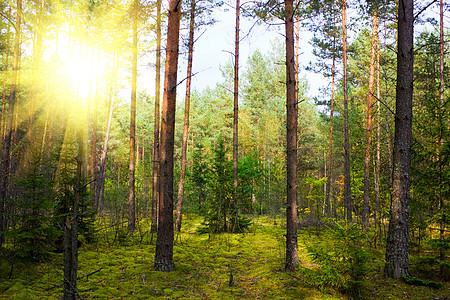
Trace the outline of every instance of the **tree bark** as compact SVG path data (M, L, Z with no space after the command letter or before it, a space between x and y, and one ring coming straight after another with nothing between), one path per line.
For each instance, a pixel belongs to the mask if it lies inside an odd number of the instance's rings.
M375 72L376 50L377 39L378 31L378 23L377 12L375 8L373 15L372 30L371 53L369 71L369 81L367 101L367 112L366 135L366 149L365 153L364 176L364 188L363 201L362 220L363 224L367 224L370 207L369 198L370 176L369 170L370 170L371 151L372 131L373 107L373 96L374 90Z
M342 14L343 46L343 82L344 104L344 200L345 216L347 221L350 222L352 221L352 203L351 188L350 165L349 133L348 114L348 94L347 71L347 5L346 0L342 0Z
M160 186L159 183L159 164L160 142L159 124L160 122L160 95L161 51L161 0L157 0L157 19L156 32L157 36L156 59L156 76L155 99L154 126L153 156L153 165L152 169L153 173L152 202L152 214L151 218L152 222L151 227L151 232L156 234L158 226L159 195Z
M445 88L444 77L444 27L443 0L440 0L440 89L439 93L440 97L440 103L441 109L444 109L445 104L444 95ZM439 192L439 197L440 221L440 240L442 244L439 248L439 258L441 261L445 261L446 256L444 244L445 244L445 220L444 216L445 210L444 197L442 194L442 183L440 185L441 189ZM442 264L440 264L440 278L443 279L445 270L445 266ZM442 151L442 134L440 134L440 139L439 144L441 149L439 152L439 156L441 156ZM439 157L440 169L442 168L443 163L441 157ZM440 170L440 183L442 182L443 172Z
M6 123L5 118L6 94L6 90L7 77L9 77L5 75L4 77L3 84L3 89L1 115L1 128L0 133L1 131L1 137L4 138L5 134L5 127ZM6 75L8 72L9 65L10 45L10 23L8 22L7 30L6 35L7 39L6 40L5 61L4 67L5 73ZM11 16L11 7L9 7L8 17L9 16Z
M168 272L174 270L173 255L173 239L174 235L173 228L173 167L174 141L175 117L176 98L177 76L178 61L179 35L181 2L177 0L170 0L169 4L168 27L166 53L165 76L161 124L161 142L160 165L160 194L159 217L157 240L154 264L154 270Z
M12 81L10 91L8 113L6 121L5 135L3 142L2 161L0 173L0 248L2 247L5 236L4 236L7 229L7 221L5 217L5 208L7 197L7 191L10 172L10 161L11 143L13 131L14 111L16 104L16 99L18 91L17 83L18 79L18 70L20 55L21 22L22 6L22 0L17 0L16 24L15 25L16 30L15 37L15 41L12 71Z
M194 40L195 20L196 0L191 0L190 23L189 33L188 56L187 74L186 83L185 111L184 120L184 125L182 141L181 166L178 194L176 213L176 217L175 230L179 232L181 230L182 214L184 191L185 180L186 172L187 150L187 145L189 129L189 120L190 102L191 80L192 73L193 53Z
M286 215L287 219L286 238L286 260L285 269L288 271L294 271L299 264L298 255L297 228L297 128L298 108L296 98L295 63L294 40L294 24L293 20L294 16L293 0L285 0L285 22L286 44L286 80L287 132L287 200Z
M414 20L413 7L413 0L400 0L398 7L398 40L397 63L396 105L395 122L395 133L393 155L393 178L391 195L390 218L389 228L386 247L386 262L384 272L386 276L398 279L409 274L408 269L409 265L408 258L408 241L409 233L408 229L409 217L410 177L411 149L412 121L413 72L413 24Z
M332 84L331 89L330 112L330 123L329 146L328 160L327 179L326 191L325 202L325 206L324 215L329 214L331 205L330 197L331 193L332 181L332 167L333 159L332 161L333 153L333 135L334 113L334 106L335 84L335 61L336 59L333 53L332 62ZM333 48L335 48L335 38L333 38Z
M380 200L380 176L381 154L381 109L381 102L380 97L381 99L380 82L380 56L379 37L377 43L377 82L376 80L377 88L377 130L376 151L375 176L375 188L374 186L375 194L375 215L374 213L375 220L375 224L379 229L379 236L381 239L381 231Z
M80 132L76 132L75 134L78 146L76 162L76 180L74 188L74 196L72 206L72 214L69 209L68 214L65 218L64 231L64 275L63 298L65 300L75 300L78 294L77 283L78 253L78 216L82 185L81 182L82 177L83 155L83 139Z
M98 93L98 77L96 80L96 88L94 104L92 127L91 153L91 162L90 175L92 180L90 184L91 200L91 204L94 208L96 204L96 192L95 194L98 177L96 172L97 162L97 130L98 108L98 104L99 100Z
M138 38L137 27L138 9L139 1L135 0L133 10L133 23L132 27L133 33L132 60L132 83L131 100L130 109L131 113L130 120L130 142L129 165L129 186L128 193L129 191L128 204L128 226L127 228L129 232L135 230L135 176L136 154L136 106L137 80L137 54Z
M234 188L233 197L233 201L236 201L236 197L238 182L238 113L239 105L238 107L239 89L239 46L240 42L239 38L240 28L240 0L236 0L236 12L235 35L235 51L234 74L234 110L233 135L233 184Z
M101 212L104 207L104 189L106 174L106 166L108 147L109 137L114 107L114 103L111 95L110 101L109 114L107 128L104 143L102 147L102 151L99 164L99 172L98 181L96 185L96 189L95 194L96 203L93 210Z

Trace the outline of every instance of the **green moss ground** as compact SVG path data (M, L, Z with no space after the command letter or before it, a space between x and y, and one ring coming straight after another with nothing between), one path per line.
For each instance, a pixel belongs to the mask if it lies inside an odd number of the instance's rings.
M238 234L199 235L195 231L202 219L195 216L187 216L184 220L184 227L174 247L175 272L163 273L152 271L156 237L146 233L149 223L141 222L141 234L137 233L133 236L115 240L113 232L101 232L98 239L104 241L93 245L84 245L80 248L78 289L83 299L347 299L347 297L334 290L320 290L314 287L314 283L304 277L302 270L290 273L283 272L284 250L284 230L281 219L275 223L273 219L262 217L254 220L254 225L248 233ZM55 254L44 263L34 263L19 261L14 262L14 272L11 279L6 279L10 269L10 264L2 258L0 266L1 275L0 292L0 299L59 299L62 295L62 256ZM414 287L401 282L383 278L382 271L384 253L374 251L374 257L370 263L370 274L367 278L364 291L364 299L450 299L450 292L448 282L439 291L424 287ZM319 237L305 230L299 230L299 257L302 268L315 268L304 247L306 241L312 243ZM85 275L100 269L90 276ZM230 285L230 274L232 274L232 284Z

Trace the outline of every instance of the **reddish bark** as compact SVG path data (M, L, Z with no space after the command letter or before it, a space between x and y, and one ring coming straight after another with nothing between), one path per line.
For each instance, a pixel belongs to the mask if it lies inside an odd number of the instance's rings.
M298 107L296 98L295 63L294 38L294 28L293 15L294 11L293 4L293 0L285 0L285 15L286 51L286 95L287 117L286 121L287 127L287 200L286 215L287 219L286 238L286 259L285 270L292 271L299 265L298 254L297 231L297 129Z
M163 100L161 120L161 138L160 167L160 187L159 216L157 240L154 267L155 271L161 271L168 272L174 270L173 255L173 239L174 235L173 228L173 162L174 146L175 116L177 77L178 59L180 19L181 13L180 1L176 0L170 0L169 4L168 27L166 53L165 76Z

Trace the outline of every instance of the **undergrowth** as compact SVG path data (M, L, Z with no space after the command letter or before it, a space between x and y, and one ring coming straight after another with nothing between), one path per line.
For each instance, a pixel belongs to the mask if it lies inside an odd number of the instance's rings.
M97 225L97 243L83 242L79 254L78 286L79 292L83 299L347 299L348 296L333 288L320 288L305 274L305 270L312 272L320 269L320 265L309 257L305 246L305 240L310 244L335 242L332 235L322 230L320 237L305 230L298 230L300 269L294 272L284 272L285 232L284 222L266 217L254 218L253 223L248 232L239 234L222 233L218 234L199 234L197 230L203 219L194 215L187 215L183 220L182 232L176 235L174 250L175 271L169 273L153 272L153 264L156 236L150 233L150 222L146 219L141 220L137 230L131 235L122 230L123 225L111 226L104 226L100 219ZM0 255L0 299L59 299L62 295L62 254L52 254L43 262L27 261L14 258L12 252ZM422 286L411 286L399 281L388 280L380 275L382 259L381 254L373 251L367 262L367 270L362 281L365 288L364 299L421 299L444 298L449 289L448 284L436 291ZM11 266L6 257L13 259L14 271L9 279Z

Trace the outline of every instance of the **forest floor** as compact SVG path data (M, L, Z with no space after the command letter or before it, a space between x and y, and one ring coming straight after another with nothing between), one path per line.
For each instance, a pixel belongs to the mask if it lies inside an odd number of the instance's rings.
M194 216L186 216L183 221L182 233L178 236L174 248L175 271L169 273L153 272L153 263L156 236L149 234L147 220L142 220L138 231L132 236L126 235L125 228L105 230L98 233L98 242L94 244L83 244L79 250L78 290L82 299L286 299L348 299L348 296L328 287L319 288L303 271L318 268L312 261L305 247L307 243L313 243L317 240L327 238L314 230L300 229L298 238L300 267L296 272L284 272L284 238L285 230L282 220L265 217L255 218L251 230L242 234L198 234L196 230L201 222L201 218ZM62 295L62 254L54 254L44 262L14 261L12 276L8 279L11 263L2 259L0 265L0 299L60 299ZM450 299L450 286L447 281L439 290L421 286L412 286L402 282L384 278L382 274L384 253L373 248L363 286L361 299Z

